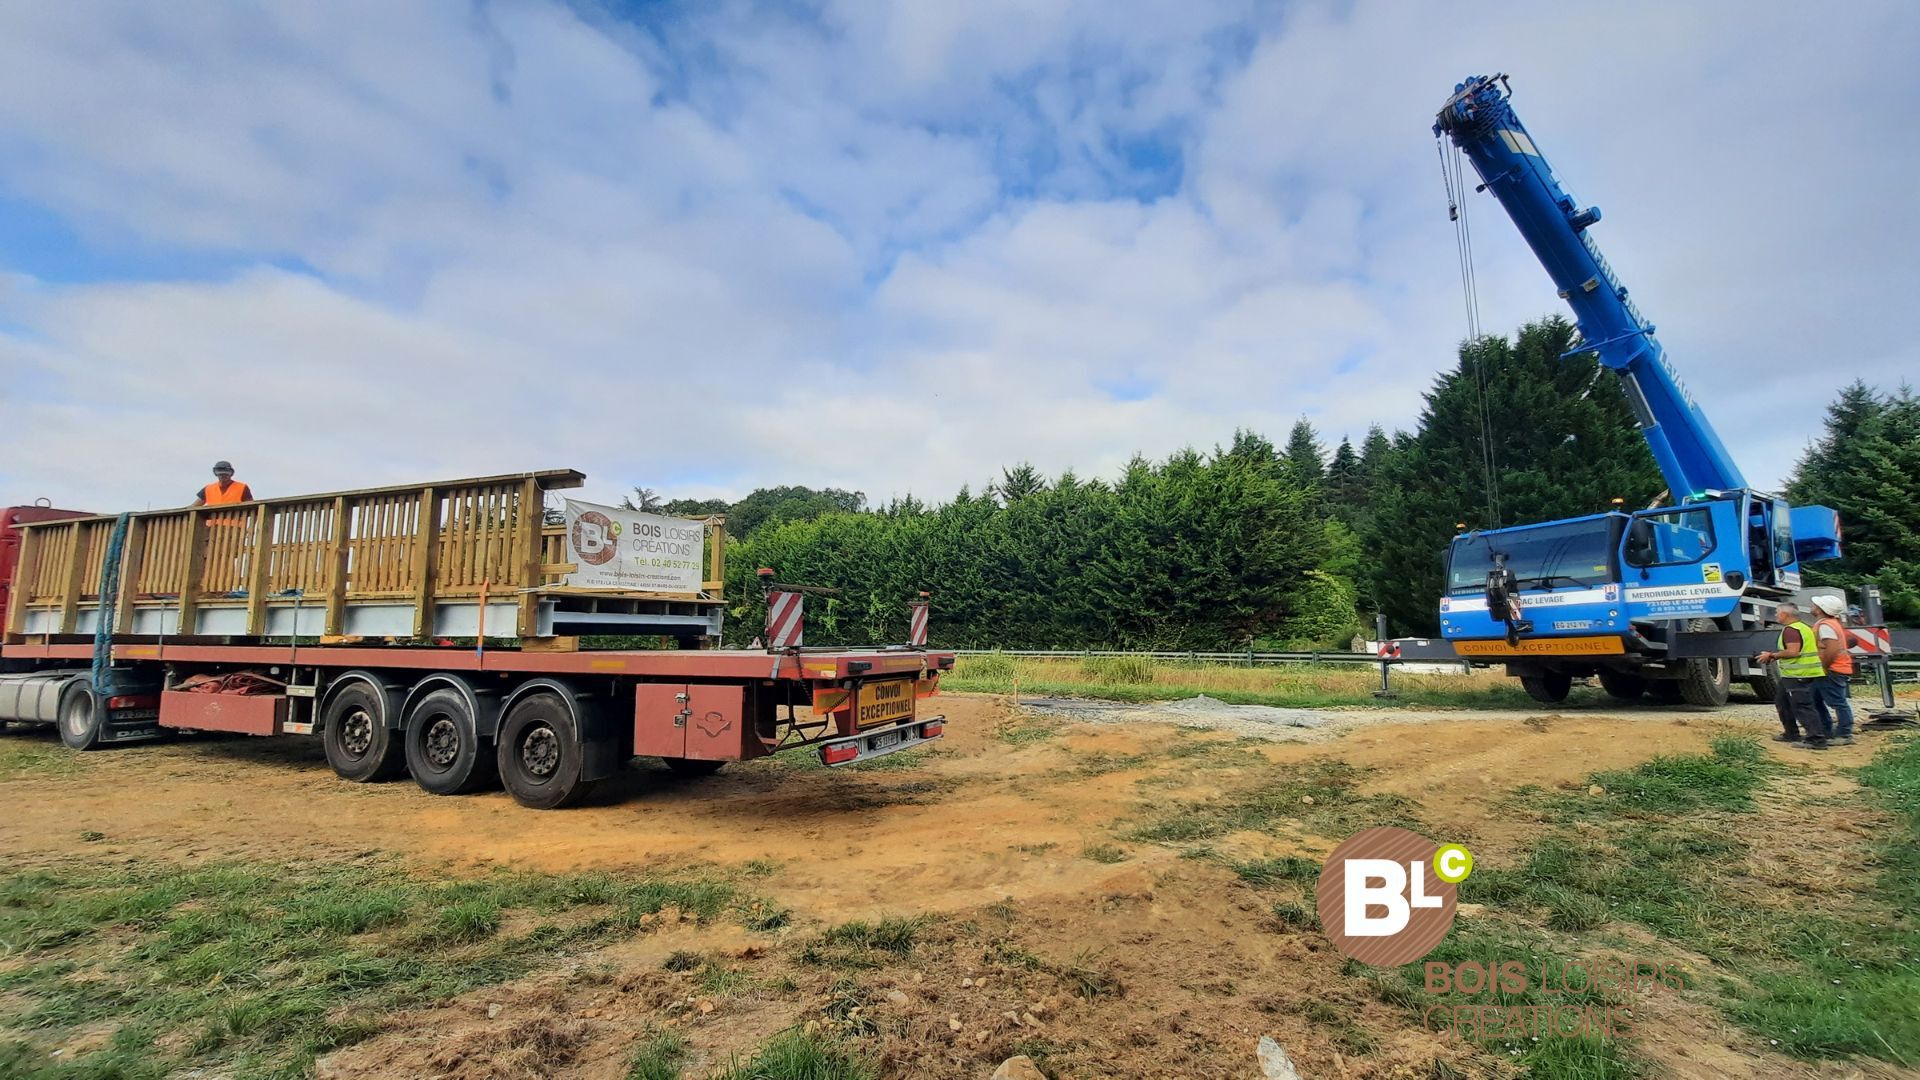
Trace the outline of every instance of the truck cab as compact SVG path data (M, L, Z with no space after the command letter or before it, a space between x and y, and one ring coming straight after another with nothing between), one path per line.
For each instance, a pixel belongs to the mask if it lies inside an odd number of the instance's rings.
M1742 658L1670 660L1666 648L1677 630L1759 629L1775 601L1799 589L1802 546L1817 555L1837 546L1837 531L1777 498L1746 490L1635 513L1611 512L1536 525L1461 533L1448 551L1446 590L1438 608L1442 634L1464 658L1503 658L1533 696L1544 701L1562 701L1574 677L1597 675L1614 696L1635 697L1642 693L1704 705L1722 704L1731 679L1762 679ZM1793 523L1806 524L1809 534L1796 542Z

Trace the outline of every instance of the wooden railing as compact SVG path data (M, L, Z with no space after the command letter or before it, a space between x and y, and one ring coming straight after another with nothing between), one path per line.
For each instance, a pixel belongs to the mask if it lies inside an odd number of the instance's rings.
M584 478L578 471L557 470L429 484L272 499L232 506L187 508L132 514L123 544L118 595L111 598L117 628L129 626L129 614L146 607L168 609L168 633L192 634L198 609L216 606L245 607L247 633L262 634L269 604L325 604L325 634L340 635L346 608L356 602L411 602L416 637L430 633L433 606L441 600L518 602L520 631L531 629L538 590L554 584L564 572L564 536L544 524L544 490L577 487ZM52 633L75 633L80 607L100 607L100 581L116 519L95 516L26 525L7 628L9 637L23 634L29 610L58 612ZM725 537L710 521L707 591L719 597Z

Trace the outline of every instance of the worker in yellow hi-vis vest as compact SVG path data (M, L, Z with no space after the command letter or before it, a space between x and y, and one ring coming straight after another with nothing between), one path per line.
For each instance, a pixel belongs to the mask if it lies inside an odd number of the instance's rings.
M1756 661L1775 664L1776 707L1784 732L1774 739L1816 750L1826 750L1829 736L1826 720L1814 706L1815 687L1826 676L1817 649L1815 631L1802 620L1796 606L1790 603L1780 603L1773 617L1781 628L1776 649L1758 653Z

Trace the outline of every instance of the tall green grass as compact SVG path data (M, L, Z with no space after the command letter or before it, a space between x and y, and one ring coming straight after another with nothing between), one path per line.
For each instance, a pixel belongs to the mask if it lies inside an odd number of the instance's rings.
M1233 704L1303 707L1382 706L1376 697L1378 669L1360 664L1239 666L1223 664L1155 661L1139 656L1087 657L1017 657L999 653L960 656L953 671L942 680L943 687L952 691L1084 698L1130 702L1169 701L1205 695ZM1510 678L1486 672L1455 676L1394 674L1392 704L1472 708L1539 708ZM1594 691L1576 689L1573 703L1601 700Z

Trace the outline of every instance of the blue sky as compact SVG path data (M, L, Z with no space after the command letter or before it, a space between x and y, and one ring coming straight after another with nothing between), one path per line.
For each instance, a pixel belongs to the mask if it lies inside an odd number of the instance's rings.
M100 510L178 502L222 456L265 494L562 466L582 468L604 498L636 484L676 495L736 495L765 484L804 483L939 500L1016 462L1111 476L1131 454L1226 442L1237 426L1279 437L1306 415L1330 444L1375 422L1406 427L1465 329L1429 118L1462 75L1509 71L1519 111L1575 196L1607 211L1595 233L1753 480L1776 483L1817 426L1820 405L1854 377L1889 385L1920 370L1920 348L1902 319L1916 283L1920 15L1906 3L1852 3L1842 18L1786 3L1412 6L1386 3L1114 2L565 4L492 2L235 5L20 4L0 12L0 503L37 497ZM1557 310L1551 288L1490 199L1473 203L1483 321L1501 329Z

